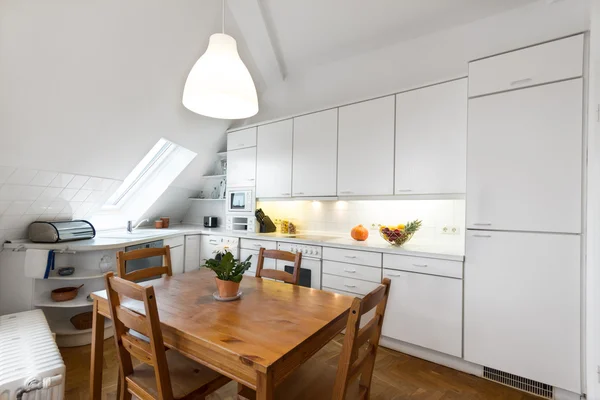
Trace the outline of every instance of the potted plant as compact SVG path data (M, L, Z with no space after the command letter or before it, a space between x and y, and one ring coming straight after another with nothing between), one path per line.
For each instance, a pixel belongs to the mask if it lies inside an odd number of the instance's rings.
M204 267L211 269L217 275L215 278L218 291L220 298L229 298L236 297L239 292L239 287L244 273L251 267L250 258L253 256L249 256L245 261L235 260L233 254L226 249L217 252L215 258L206 260Z

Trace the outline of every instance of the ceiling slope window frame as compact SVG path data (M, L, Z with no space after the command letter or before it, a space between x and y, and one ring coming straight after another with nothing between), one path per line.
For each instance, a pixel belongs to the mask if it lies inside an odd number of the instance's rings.
M90 219L97 229L102 230L118 228L125 225L128 220L138 221L144 214L160 197L164 192L197 155L197 153L163 138L161 138L138 164L127 177L122 184L106 202L98 212L93 215Z

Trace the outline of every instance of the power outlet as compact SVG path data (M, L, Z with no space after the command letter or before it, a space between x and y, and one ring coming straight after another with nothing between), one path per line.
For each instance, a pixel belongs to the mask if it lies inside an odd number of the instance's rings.
M442 234L453 235L459 235L460 233L460 228L456 226L443 226L441 229L440 233Z
M372 230L376 230L377 232L381 226L381 224L375 223L371 223L370 225L369 223L368 229Z

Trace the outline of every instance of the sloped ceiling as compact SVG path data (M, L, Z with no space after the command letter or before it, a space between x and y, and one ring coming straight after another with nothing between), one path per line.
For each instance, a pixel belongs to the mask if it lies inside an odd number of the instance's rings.
M173 184L179 187L198 190L203 183L197 178L212 169L215 153L225 147L225 131L232 122L206 118L192 113L181 105L181 93L189 70L206 48L210 34L221 31L221 4L219 0L178 0L174 1L140 0L0 0L0 133L2 140L1 165L57 171L123 180L160 137L165 137L198 153L197 157ZM465 70L470 53L460 47L472 46L478 52L514 45L513 37L521 35L524 42L575 29L570 7L588 0L562 0L551 6L547 0L371 0L228 0L226 10L226 32L237 38L239 50L257 85L261 110L255 118L233 123L241 125L382 94L456 73L458 62ZM523 8L528 19L519 20L519 31L511 32L510 18L501 24L492 25L499 28L496 47L489 48L465 39L469 30L456 34L458 28L504 12L519 15ZM557 21L551 17L536 25L538 15L554 5L564 14L566 22L550 28L544 23ZM452 68L433 68L443 58L452 59ZM452 32L447 39L455 41L449 47L443 32ZM512 39L502 42L502 34Z

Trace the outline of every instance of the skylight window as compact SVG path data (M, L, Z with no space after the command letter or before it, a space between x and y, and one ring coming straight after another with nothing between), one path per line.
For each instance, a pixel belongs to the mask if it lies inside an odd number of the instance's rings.
M137 186L142 184L162 165L178 146L162 137L127 177L123 183L111 197L107 201L104 205L108 208L117 207L125 201L135 190Z
M135 221L141 218L160 197L164 192L198 154L182 146L176 144L162 137L135 167L116 191L106 202L101 209L90 218L92 222L99 230L121 227L129 220Z

